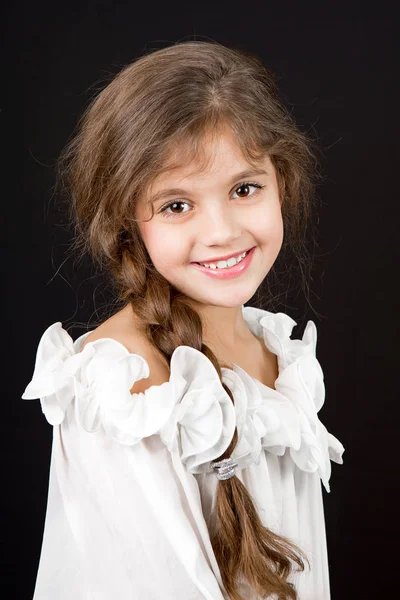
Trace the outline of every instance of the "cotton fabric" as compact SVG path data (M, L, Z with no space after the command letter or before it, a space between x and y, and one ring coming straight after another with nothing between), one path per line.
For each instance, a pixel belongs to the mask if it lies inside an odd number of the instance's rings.
M129 393L135 382L149 376L149 366L142 356L130 353L121 343L106 337L81 347L89 331L74 341L58 321L45 330L38 345L33 376L21 398L40 400L42 410L53 431L47 511L40 560L33 600L105 600L124 599L228 600L210 541L210 533L215 526L215 497L218 481L209 464L226 450L237 426L238 442L232 456L239 465L236 475L249 490L264 526L287 537L305 551L312 568L290 576L301 600L330 600L328 560L321 484L330 492L331 461L342 464L343 445L324 426L317 415L325 400L324 374L316 357L317 330L313 321L308 321L302 339L290 338L296 322L286 314L242 306L243 317L252 333L263 339L268 349L277 355L279 374L273 389L256 380L235 364L232 370L222 367L223 381L233 393L235 405L228 396L212 363L200 352L188 346L178 346L171 357L169 381L138 394ZM259 600L243 581L241 590L246 600Z

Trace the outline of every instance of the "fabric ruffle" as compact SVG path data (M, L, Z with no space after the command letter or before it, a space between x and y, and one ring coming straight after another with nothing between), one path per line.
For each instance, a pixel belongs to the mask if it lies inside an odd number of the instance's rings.
M111 438L122 444L133 445L145 437L159 433L164 443L171 450L177 437L180 458L189 472L198 473L206 470L209 462L220 456L230 444L235 428L235 413L233 405L212 363L200 352L191 347L181 346L175 349L170 362L170 378L168 382L150 387L142 393L131 395L130 390L136 381L149 377L149 365L140 355L130 353L122 344L110 338L102 338L87 344L81 353L77 350L70 335L63 329L61 322L52 324L44 333L39 343L33 376L21 397L25 399L40 398L43 413L50 424L58 425L63 421L69 406L73 401L76 422L87 432L96 432L102 427Z
M57 425L63 421L67 408L74 398L76 393L76 374L90 359L90 349L85 353L76 354L73 341L69 334L62 327L62 323L58 322L47 328L40 340L37 351L33 375L23 394L22 399L40 399L42 411L50 424Z
M59 426L69 409L73 409L77 424L87 432L95 432L103 428L112 439L122 444L133 445L148 436L158 433L170 451L177 452L189 473L209 472L211 461L221 456L230 444L236 426L238 431L238 441L232 456L241 468L259 462L261 452L266 451L282 456L288 447L294 463L303 471L318 473L328 492L332 460L342 465L344 447L321 423L317 414L324 402L325 392L323 372L316 357L317 332L313 321L308 322L301 340L292 340L290 336L296 322L284 313L272 313L251 307L243 308L243 314L252 332L263 337L267 348L278 356L279 375L273 389L259 383L236 364L232 369L222 368L223 381L233 393L234 405L225 390L214 366L202 353L188 346L178 346L170 358L170 381L150 387L142 393L130 394L135 382L149 376L149 366L145 359L128 351L122 344L110 338L102 338L90 343L80 352L79 343L86 334L74 342L60 322L54 323L43 333L38 346L33 377L22 395L23 399L40 398L43 413L50 424Z
M243 392L251 401L245 419L257 424L262 435L261 442L262 448L281 456L288 447L292 458L299 469L309 472L318 472L326 491L330 491L331 460L342 465L344 448L340 441L329 432L319 419L317 414L324 404L325 394L324 375L316 356L317 330L313 321L308 321L302 339L291 339L292 330L297 323L284 313L272 313L252 307L245 307L243 313L253 333L258 333L256 323L260 325L265 343L269 350L277 355L279 370L279 375L275 383L275 390L256 381L236 365L233 365L234 373L240 375L240 380L245 384ZM270 418L266 420L266 406L270 409ZM264 433L263 427L267 425L271 428ZM259 443L253 441L253 452ZM238 410L246 401L237 403ZM238 394L241 387L239 383Z
M171 451L174 437L178 438L181 460L186 466L187 470L193 473L199 473L209 470L209 463L221 455L228 447L232 439L236 427L235 412L231 399L223 387L217 372L212 364L204 354L188 346L179 346L174 352L171 359L171 379L174 383L176 391L176 402L172 415L160 430L160 437Z

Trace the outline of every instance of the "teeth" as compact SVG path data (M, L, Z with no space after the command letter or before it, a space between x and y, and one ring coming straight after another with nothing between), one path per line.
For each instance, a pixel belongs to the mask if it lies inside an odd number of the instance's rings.
M219 261L215 263L199 263L203 266L213 269L220 269L229 268L240 262L248 253L249 252L244 252L244 253L240 255L237 257L233 257L229 259L226 261Z

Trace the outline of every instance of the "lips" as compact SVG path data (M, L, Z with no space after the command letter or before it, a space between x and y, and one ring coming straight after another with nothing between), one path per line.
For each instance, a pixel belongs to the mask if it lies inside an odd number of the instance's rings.
M256 247L254 247L249 250L244 258L232 267L219 269L220 268L211 268L203 266L200 264L195 262L190 264L192 265L194 269L198 270L205 275L212 279L227 280L233 279L240 276L247 271L250 266L252 262L253 256L256 250Z

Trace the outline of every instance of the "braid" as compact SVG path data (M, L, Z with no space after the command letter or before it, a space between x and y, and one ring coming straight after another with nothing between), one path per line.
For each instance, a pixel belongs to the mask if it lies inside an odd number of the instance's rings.
M216 506L216 531L211 536L211 542L221 573L222 580L231 600L243 600L237 591L238 579L242 577L251 584L252 588L264 598L275 592L280 600L297 600L297 595L293 585L286 581L291 571L290 559L299 566L299 570L304 570L303 557L307 563L307 556L291 542L263 526L247 489L235 475L229 480L220 480L217 487ZM121 288L121 297L130 304L149 341L156 347L169 363L175 348L181 345L190 346L201 352L211 361L221 380L222 385L234 404L233 394L227 385L223 383L221 367L215 355L202 340L202 324L200 316L187 302L187 297L174 288L166 279L155 270L141 240L137 240L135 247L135 257L142 252L147 253L147 260L134 262L128 250L123 250L120 264L115 268L114 275L119 281ZM236 428L229 448L217 460L230 457L239 437Z

